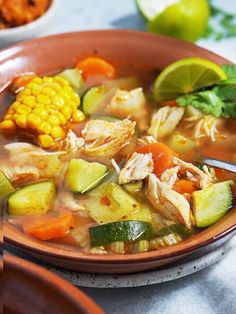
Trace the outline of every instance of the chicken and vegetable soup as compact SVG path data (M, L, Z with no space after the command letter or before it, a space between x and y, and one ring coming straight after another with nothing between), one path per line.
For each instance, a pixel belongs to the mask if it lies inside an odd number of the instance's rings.
M75 247L82 252L96 254L125 254L149 251L176 244L218 221L233 208L235 197L235 174L201 164L202 156L212 157L236 163L236 89L235 66L228 64L220 67L204 59L190 58L176 62L159 73L154 69L150 72L133 67L112 64L98 57L89 57L78 61L75 67L49 76L40 76L34 73L17 77L0 96L1 112L0 133L0 198L5 220L30 237L56 245Z

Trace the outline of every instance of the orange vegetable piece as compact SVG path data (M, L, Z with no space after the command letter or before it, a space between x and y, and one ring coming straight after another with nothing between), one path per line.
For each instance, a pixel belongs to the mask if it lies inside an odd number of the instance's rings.
M74 228L75 224L75 219L73 215L68 215L57 218L55 218L49 221L38 226L34 227L31 229L27 229L23 227L24 231L37 238L41 240L46 240L44 241L51 240L57 238L63 237L69 232L71 228Z
M96 57L89 57L77 63L76 67L80 70L82 71L82 76L85 81L88 77L88 76L97 75L101 75L106 76L106 77L111 79L115 77L115 70L113 66L106 61L100 58Z
M170 100L166 101L160 102L160 106L166 106L173 107L177 106L176 100Z
M160 142L156 143L150 144L138 148L137 152L145 154L146 153L152 153L152 157L154 164L154 168L153 172L157 175L161 175L166 169L170 168L173 164L172 158L178 155L177 153L164 144Z
M196 187L194 183L194 182L184 179L181 179L181 180L176 181L174 185L174 190L179 193L182 194L187 193L191 194L198 189Z
M17 77L13 80L11 90L15 93L16 93L21 89L27 85L35 76L36 78L36 75L32 73L33 74L22 75Z

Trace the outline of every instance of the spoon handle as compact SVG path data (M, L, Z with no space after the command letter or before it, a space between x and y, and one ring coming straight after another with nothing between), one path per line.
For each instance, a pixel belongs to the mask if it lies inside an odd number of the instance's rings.
M203 158L202 161L204 163L207 165L218 168L235 173L236 173L236 164L215 159L211 158Z

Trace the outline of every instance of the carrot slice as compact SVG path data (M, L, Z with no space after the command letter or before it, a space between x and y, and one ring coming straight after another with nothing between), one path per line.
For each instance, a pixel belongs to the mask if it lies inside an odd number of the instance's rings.
M33 228L32 229L28 229L24 228L24 231L37 238L41 240L51 240L53 239L62 237L66 235L69 231L69 230L75 226L75 219L73 215L66 215L68 216L58 217L60 218L55 218L48 222Z
M102 75L107 77L108 78L114 78L115 76L115 70L113 66L104 60L100 58L96 57L89 57L77 63L76 67L80 70L82 71L82 76L85 81L89 76L96 75Z
M160 102L160 106L166 106L173 107L177 106L177 104L176 100L170 100L166 101Z
M181 180L176 181L174 185L174 190L179 193L182 194L187 193L191 194L198 189L196 187L194 183L194 182L184 179L181 179Z
M166 169L170 168L173 164L172 158L178 154L172 150L167 146L164 144L160 142L157 143L149 144L138 148L137 152L145 154L146 153L152 153L152 157L154 165L154 169L153 172L157 175L161 175Z

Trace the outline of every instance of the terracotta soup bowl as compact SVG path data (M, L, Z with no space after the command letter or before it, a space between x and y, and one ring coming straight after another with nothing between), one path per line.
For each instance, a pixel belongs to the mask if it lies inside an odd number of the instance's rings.
M18 44L0 52L0 88L4 88L17 75L27 72L35 72L39 74L52 73L61 69L74 66L76 61L86 56L97 55L115 63L125 64L131 68L139 69L140 73L146 75L162 69L171 63L182 58L192 56L205 58L220 64L230 62L223 58L208 51L191 44L169 38L136 31L108 30L104 31L94 31L70 33L42 38ZM210 251L219 246L232 237L236 230L236 208L234 208L222 219L217 223L177 245L145 253L122 255L90 255L79 252L77 248L53 246L49 243L35 240L26 236L7 222L4 225L4 240L41 259L51 264L78 271L98 273L122 273L135 272L159 267L176 261L180 259L198 256Z
M93 301L77 288L73 286L63 279L44 269L32 263L16 257L4 254L4 267L0 266L0 273L2 285L1 288L4 313L9 314L15 313L20 314L34 313L35 314L50 314L54 313L61 314L72 314L76 313L81 314L104 314L103 310L96 305Z

